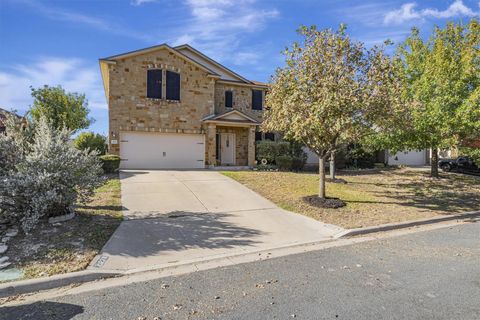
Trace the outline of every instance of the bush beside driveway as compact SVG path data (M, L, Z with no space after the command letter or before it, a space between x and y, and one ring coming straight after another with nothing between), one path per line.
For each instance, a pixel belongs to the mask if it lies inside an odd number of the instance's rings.
M20 234L9 242L9 249L6 254L11 258L12 266L22 270L25 278L33 278L82 270L86 268L121 222L122 218L120 191L120 185L118 174L111 175L102 187L96 189L94 197L87 204L78 204L75 211L76 215L73 219L62 223L51 224L43 220L28 236Z
M340 173L337 177L346 181L346 184L338 183L328 183L327 192L327 197L338 197L347 203L346 207L334 209L318 208L304 201L304 197L318 194L318 174L303 173L246 171L222 173L240 182L273 202L282 208L308 216L326 223L338 225L345 228L357 228L382 224L406 221L477 210L480 210L480 177L452 174L442 174L440 179L430 178L428 171L415 169L403 168L360 172L352 174Z

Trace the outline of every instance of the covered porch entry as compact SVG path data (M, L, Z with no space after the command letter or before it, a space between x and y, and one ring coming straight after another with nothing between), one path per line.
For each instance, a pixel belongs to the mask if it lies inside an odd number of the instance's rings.
M256 127L260 124L256 120L237 110L232 110L222 114L206 117L203 121L206 128L207 145L206 150L206 165L211 168L217 166L253 166L255 163L255 135Z

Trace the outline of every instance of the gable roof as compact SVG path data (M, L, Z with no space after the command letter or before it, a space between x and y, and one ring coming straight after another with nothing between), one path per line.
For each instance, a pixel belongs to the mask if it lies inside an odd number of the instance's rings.
M159 50L166 50L193 64L205 72L210 76L228 82L249 86L262 87L266 88L267 86L262 83L248 80L226 67L205 55L187 44L174 47L173 48L164 43L162 44L123 53L99 59L100 68L106 97L107 101L109 94L109 64L115 64L117 60L127 58L152 52Z
M18 118L19 119L25 119L25 118L15 113L16 112L5 110L7 109L0 108L0 126L4 127L4 122L3 122L7 117L7 115L12 115Z
M191 46L187 44L176 46L174 49L185 54L186 55L195 60L199 63L205 66L215 70L219 74L220 74L222 79L231 80L235 80L250 84L252 82L250 81L221 64L202 53Z
M213 114L206 117L201 120L206 122L221 123L236 124L245 125L243 124L252 125L258 125L261 123L255 119L247 114L237 109L232 110L228 111L218 114Z
M165 43L158 45L149 47L128 52L100 59L100 61L111 62L115 62L115 60L122 59L130 57L144 54L164 49L192 63L201 69L205 71L210 74L219 76L218 74L201 64L171 47Z

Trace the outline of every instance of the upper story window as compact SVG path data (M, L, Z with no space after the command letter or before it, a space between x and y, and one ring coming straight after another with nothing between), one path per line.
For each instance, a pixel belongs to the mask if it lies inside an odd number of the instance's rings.
M147 98L160 99L162 98L162 70L160 69L153 69L147 71Z
M255 110L262 110L263 108L262 90L252 90L252 109Z
M166 99L169 100L173 100L180 101L180 74L172 71L166 71Z
M231 91L225 91L225 107L228 108L233 108L233 92Z

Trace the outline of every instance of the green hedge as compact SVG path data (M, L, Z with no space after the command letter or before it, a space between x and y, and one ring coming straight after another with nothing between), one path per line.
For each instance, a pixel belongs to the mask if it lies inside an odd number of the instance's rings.
M117 171L119 167L120 163L120 157L116 155L112 155L108 154L106 155L100 156L100 160L102 161L102 167L105 173L113 173Z
M259 163L260 163L262 159L266 159L268 163L272 164L273 163L275 162L275 158L277 157L278 153L277 147L277 143L272 141L260 141L256 143L256 157Z
M281 155L283 156L279 156L276 158L276 162L279 170L284 171L290 171L292 168L292 162L293 158L291 156L285 155Z
M306 161L306 155L302 148L301 144L293 142L283 141L276 142L270 141L260 141L256 143L256 157L259 165L263 159L266 159L268 164L272 165L276 164L279 170L291 170L298 171L302 170Z

